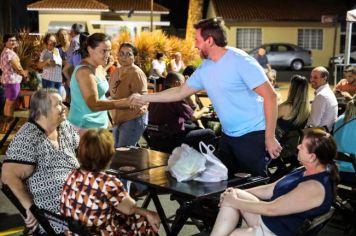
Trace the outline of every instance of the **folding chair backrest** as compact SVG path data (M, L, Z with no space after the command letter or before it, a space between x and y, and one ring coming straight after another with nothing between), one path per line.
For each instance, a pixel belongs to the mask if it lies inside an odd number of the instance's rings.
M50 223L55 223L55 224L57 227L62 229L61 232L64 232L64 230L68 229L68 226L66 222L61 220L56 221L58 220L56 218L52 218L54 219L53 221L51 217L50 219L47 214L46 215L43 209L39 209L36 205L32 205L30 208L31 211L33 215L34 215L38 222L48 235L58 235L53 227Z
M308 219L304 221L302 226L300 227L297 235L299 236L308 235L317 235L317 234L327 223L332 217L335 211L335 207L331 207L329 211L325 213L310 220L311 219Z
M5 184L3 184L1 189L4 194L11 202L14 205L24 218L26 218L27 214L26 215L26 210L22 205L18 199L9 187Z
M295 157L297 153L297 147L301 142L303 137L303 133L302 130L298 130L292 130L283 135L279 141L281 145L283 148L280 155L280 158L284 159L288 158Z
M54 228L57 228L62 232L69 230L73 233L80 235L93 235L85 225L80 222L52 212L47 210L38 208L36 205L32 205L30 209L38 221L39 223L47 233L47 234L52 235L57 235Z

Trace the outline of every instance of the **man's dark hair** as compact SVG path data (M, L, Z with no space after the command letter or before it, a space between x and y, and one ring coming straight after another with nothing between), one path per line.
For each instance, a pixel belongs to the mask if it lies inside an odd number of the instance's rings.
M189 77L193 74L196 69L196 67L192 65L188 65L184 70L182 74L184 75L182 76L187 76Z
M10 37L11 38L16 37L16 35L14 34L4 34L3 39L3 43L6 43Z
M201 31L201 35L205 41L210 35L214 40L215 44L220 47L224 47L228 44L227 43L226 33L223 27L223 21L221 17L214 17L216 18L204 19L202 20L195 24L194 23L194 28L196 29L200 29Z
M157 52L156 57L157 60L161 59L164 55L164 53L162 52Z
M79 34L84 32L84 25L79 23L75 23L71 26L71 30L76 34Z
M171 71L172 72L169 72L164 80L163 85L164 89L168 89L174 87L176 87L176 84L179 82L183 83L184 81L184 76L181 74L180 73Z

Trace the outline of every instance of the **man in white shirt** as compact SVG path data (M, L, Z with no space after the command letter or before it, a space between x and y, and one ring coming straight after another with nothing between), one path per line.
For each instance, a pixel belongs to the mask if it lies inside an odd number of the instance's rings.
M310 83L313 89L315 89L315 97L312 103L311 113L307 123L307 127L326 127L330 132L332 129L332 127L337 117L338 107L337 99L336 98L328 83L328 79L329 73L326 68L322 67L317 67L312 70L310 77Z

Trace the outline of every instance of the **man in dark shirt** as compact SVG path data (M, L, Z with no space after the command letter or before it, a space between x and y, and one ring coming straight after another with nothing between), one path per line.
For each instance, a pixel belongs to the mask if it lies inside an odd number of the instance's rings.
M149 124L158 125L160 130L158 131L149 131L150 139L152 148L170 153L175 147L179 146L183 143L185 143L197 149L198 149L200 141L204 141L207 144L213 144L215 136L214 132L209 129L200 129L193 123L198 119L199 119L204 112L204 110L194 111L191 107L185 100L181 100L181 101L165 103L150 103L148 110L149 110ZM164 81L164 89L180 86L184 83L184 79L183 75L176 72L170 72Z
M254 57L262 67L265 71L267 74L267 72L271 72L272 70L272 69L269 63L268 59L266 55L266 51L265 48L261 47L258 50L257 54Z

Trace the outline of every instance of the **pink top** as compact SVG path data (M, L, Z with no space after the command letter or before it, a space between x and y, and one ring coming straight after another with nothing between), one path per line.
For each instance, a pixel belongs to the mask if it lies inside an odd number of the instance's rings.
M22 79L22 76L18 74L12 66L10 62L11 60L16 59L14 60L19 60L19 58L16 53L12 50L8 48L5 47L2 52L0 58L0 67L2 71L1 82L4 84L13 84L20 83Z

